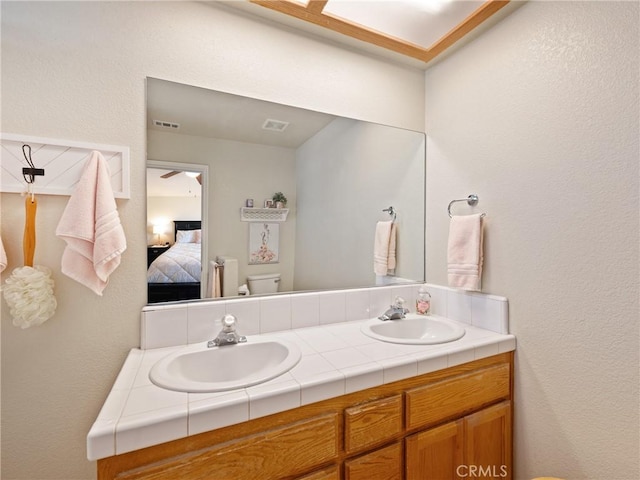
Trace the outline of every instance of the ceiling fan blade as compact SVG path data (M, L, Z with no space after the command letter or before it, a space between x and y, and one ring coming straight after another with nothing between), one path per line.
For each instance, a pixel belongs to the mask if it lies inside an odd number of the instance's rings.
M172 171L162 175L161 176L160 178L165 178L163 179L169 178L182 172L180 171Z

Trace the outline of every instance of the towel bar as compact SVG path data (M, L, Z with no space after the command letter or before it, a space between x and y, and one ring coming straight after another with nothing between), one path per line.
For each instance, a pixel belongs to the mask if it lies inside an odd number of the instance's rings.
M457 202L463 202L467 201L468 205L473 206L477 204L479 199L477 195L476 194L472 194L467 197L468 198L462 199L458 199L452 200L449 204L447 209L449 217L453 217L453 216L451 212L451 205ZM481 216L485 217L485 213L482 213Z

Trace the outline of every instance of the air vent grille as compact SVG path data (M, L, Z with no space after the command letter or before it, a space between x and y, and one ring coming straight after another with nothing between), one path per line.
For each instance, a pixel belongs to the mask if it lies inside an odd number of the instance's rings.
M288 126L289 122L282 121L273 119L267 119L263 124L262 128L266 130L276 131L281 132L285 130Z
M157 120L153 120L153 124L158 127L172 129L176 129L176 130L180 128L180 124L172 122Z

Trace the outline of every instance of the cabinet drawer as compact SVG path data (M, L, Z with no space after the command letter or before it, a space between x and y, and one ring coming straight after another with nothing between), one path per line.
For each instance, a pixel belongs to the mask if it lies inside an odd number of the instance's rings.
M400 443L396 443L389 446L364 455L361 457L351 460L345 462L345 480L401 480L403 477L403 461L402 448Z
M258 478L274 479L294 476L331 461L337 457L339 450L339 415L335 413L313 418L245 437L190 454L177 456L145 468L130 471L118 476L119 479L172 480L183 478L215 478L239 480L254 480Z
M295 480L340 480L340 472L338 466L334 466L300 477Z
M347 453L354 452L392 438L401 433L403 429L402 406L402 395L397 395L345 409L345 449Z
M502 399L507 399L510 395L510 365L505 363L457 376L428 385L406 391L406 423L409 430L419 427L435 424L444 420L464 415L476 409Z

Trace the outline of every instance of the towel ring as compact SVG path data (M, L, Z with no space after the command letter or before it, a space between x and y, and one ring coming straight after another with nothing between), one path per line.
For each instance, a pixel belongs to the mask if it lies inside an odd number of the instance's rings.
M391 206L386 209L381 210L384 212L387 212L389 215L393 217L393 221L397 220L396 219L396 211L395 211L393 206Z
M459 202L464 202L466 201L468 205L473 206L477 204L479 199L477 195L476 194L472 194L467 197L468 198L462 199L458 199L452 200L449 204L447 209L449 217L452 218L453 216L451 212L451 208L454 203ZM485 213L481 213L481 217L485 217Z

